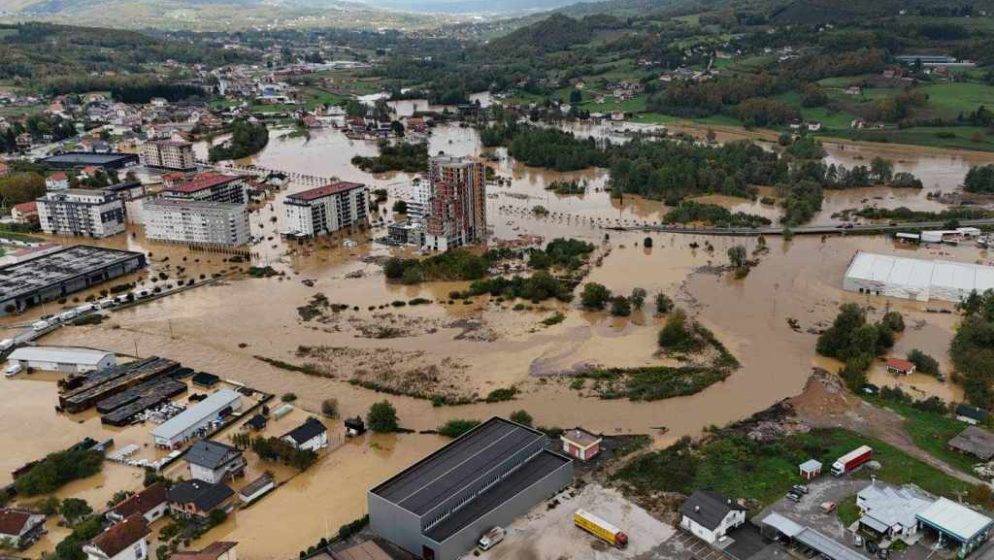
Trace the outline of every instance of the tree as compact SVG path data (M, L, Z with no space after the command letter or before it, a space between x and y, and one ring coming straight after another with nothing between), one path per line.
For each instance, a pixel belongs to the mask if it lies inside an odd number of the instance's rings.
M591 310L599 310L603 309L608 301L611 297L611 291L601 284L591 282L584 285L581 295L581 305L585 308Z
M337 399L333 398L328 398L323 401L321 406L323 414L327 417L332 418L336 418L339 416L338 407L338 403Z
M511 413L509 417L511 421L527 426L532 426L533 422L533 417L529 413L524 410L518 410Z
M670 312L673 308L674 304L671 298L666 295L662 293L658 293L655 297L655 305L657 314L664 314Z
M67 498L61 502L59 509L59 514L71 527L83 518L94 512L85 500L74 498Z
M399 121L394 120L396 121L392 121L390 126L391 130L396 137L403 137L405 133L405 128L403 124Z
M372 404L367 415L367 424L372 431L380 433L386 433L398 431L399 427L396 410L389 401L385 400Z
M456 438L471 430L480 424L480 421L476 420L456 419L451 419L443 425L439 427L438 432L440 435L452 438Z
M645 289L637 287L632 290L632 293L629 299L632 307L636 310L640 310L643 308L645 300L647 293Z
M408 210L408 205L406 201L402 200L397 200L393 205L392 209L394 213L403 214L407 214Z
M746 248L742 245L737 245L728 249L727 254L731 265L735 268L741 268L747 264L747 257L748 259Z
M878 183L889 183L893 177L893 164L891 161L878 156L871 161L870 170L871 175L875 178Z
M570 103L574 105L581 103L582 99L582 93L579 89L574 89L570 91L569 99Z
M631 305L628 298L619 295L612 298L611 301L611 315L618 317L626 317L631 315Z
M918 349L913 349L907 354L907 359L915 365L917 371L926 374L936 376L940 375L939 362L931 356Z

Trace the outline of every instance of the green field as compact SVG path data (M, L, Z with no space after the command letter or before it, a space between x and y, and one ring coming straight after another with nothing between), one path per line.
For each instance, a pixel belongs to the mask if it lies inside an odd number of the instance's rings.
M952 450L947 447L947 442L967 427L967 425L947 415L919 410L905 403L877 398L867 398L867 400L879 406L893 411L905 418L905 428L916 445L931 455L940 459L964 472L973 474L971 467L980 460Z
M929 97L928 106L943 118L955 118L961 113L968 113L976 110L979 106L984 105L989 109L994 110L994 86L985 84L964 82L955 82L953 83L931 84L921 88Z
M943 148L982 151L994 151L994 135L989 134L984 128L964 126L965 127L920 127L904 129L868 130L830 130L821 135L826 136L873 142L916 145Z

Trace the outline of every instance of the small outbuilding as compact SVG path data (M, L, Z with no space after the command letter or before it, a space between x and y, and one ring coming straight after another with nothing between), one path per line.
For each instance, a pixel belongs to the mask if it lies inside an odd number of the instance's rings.
M961 402L955 409L955 414L957 419L963 422L973 425L980 423L986 422L989 416L987 411Z
M297 449L304 450L316 451L328 446L328 438L327 429L321 421L313 417L309 417L303 424L283 435L281 439L290 443Z
M955 450L978 458L984 461L990 461L994 456L994 433L974 425L969 426L948 442L949 447Z
M908 360L896 358L890 358L886 360L886 368L889 373L896 375L910 375L916 371L916 365L912 362Z
M565 431L561 436L562 448L564 453L579 460L584 461L590 460L599 454L601 444L604 439L578 427Z
M822 471L823 466L821 462L814 459L809 459L799 465L799 473L802 478L809 481L820 476Z
M168 557L174 560L237 560L237 554L236 550L237 542L223 541L217 541L200 550L191 550L173 553Z
M264 472L261 476L247 485L238 492L238 497L241 502L246 505L255 501L276 487L276 483L272 476Z

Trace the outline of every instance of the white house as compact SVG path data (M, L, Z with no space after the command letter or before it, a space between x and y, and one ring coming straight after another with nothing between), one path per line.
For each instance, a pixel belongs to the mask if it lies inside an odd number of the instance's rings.
M150 524L163 516L168 509L167 488L164 483L158 482L146 488L140 492L122 501L106 512L106 516L110 521L121 522L136 514L141 515Z
M227 479L243 474L246 464L242 452L231 446L219 442L208 440L200 440L191 447L184 457L189 465L191 477L196 480L200 480L214 484L223 482Z
M149 544L147 538L150 532L147 522L141 515L135 515L117 524L113 525L105 531L95 537L81 548L87 556L87 560L146 560L149 556Z
M313 417L309 417L303 424L283 435L282 439L292 444L298 449L315 451L328 446L328 438L327 429L321 421Z
M908 539L917 534L919 524L916 515L928 507L934 500L910 487L897 488L875 482L857 493L857 506L861 512L860 525L887 538L897 538Z
M695 491L686 501L681 508L681 527L709 544L714 544L723 539L729 531L744 524L746 520L746 509L738 505L730 499L710 491Z
M0 543L15 549L22 550L28 548L44 534L44 528L45 516L31 512L8 508L0 508Z

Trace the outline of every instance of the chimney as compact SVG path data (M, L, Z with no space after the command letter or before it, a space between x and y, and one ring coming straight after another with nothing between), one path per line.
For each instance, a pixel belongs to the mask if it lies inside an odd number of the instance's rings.
M700 506L699 505L695 505L694 507L694 511L697 512L701 511L700 510Z

